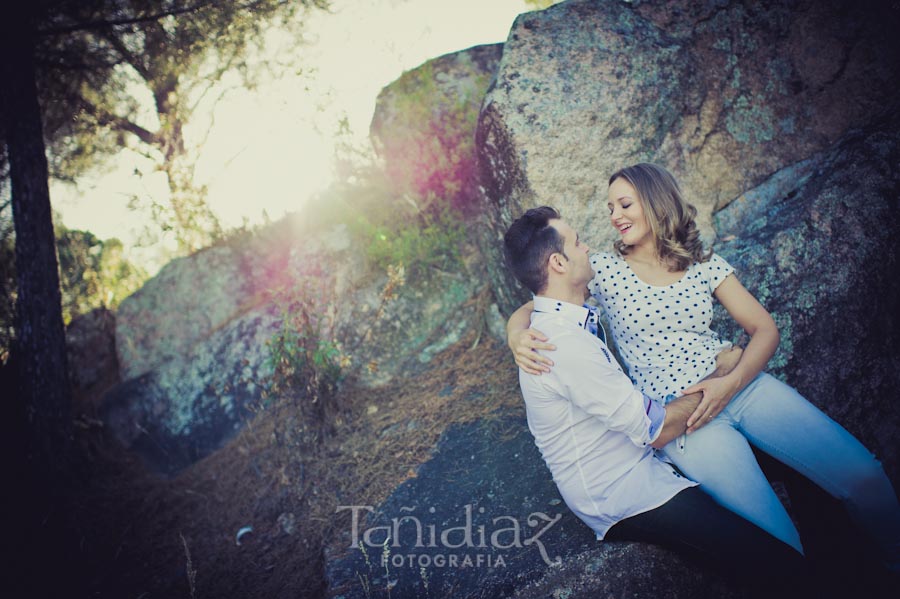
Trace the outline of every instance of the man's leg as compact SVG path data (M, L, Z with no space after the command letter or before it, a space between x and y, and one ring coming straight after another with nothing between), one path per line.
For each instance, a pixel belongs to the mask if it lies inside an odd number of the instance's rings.
M757 447L801 473L843 502L854 520L880 547L884 561L893 571L900 571L900 509L895 492L878 461L855 437L788 386L763 372L729 403L723 413L736 422L739 430Z
M711 422L687 437L684 454L678 451L676 442L670 443L661 451L673 463L690 479L700 483L701 489L711 496L721 505L761 528L798 551L803 552L800 537L790 517L759 466L748 442L741 432L734 428L735 424L724 411Z
M663 506L620 521L609 530L604 540L639 541L663 545L716 568L751 586L764 586L774 588L792 588L799 584L806 573L804 560L796 550L754 525L719 505L708 495L695 486L680 492Z

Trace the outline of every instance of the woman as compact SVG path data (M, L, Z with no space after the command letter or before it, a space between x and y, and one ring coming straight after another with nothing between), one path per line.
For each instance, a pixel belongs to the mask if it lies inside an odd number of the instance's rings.
M855 521L878 543L889 569L900 572L900 505L879 461L849 433L784 383L761 371L778 347L779 333L769 313L737 280L730 265L719 256L703 249L694 219L697 211L685 201L673 175L658 165L639 164L617 171L609 180L608 206L612 225L619 231L614 253L599 253L590 258L596 274L588 289L606 311L618 350L633 381L647 397L663 403L680 394L702 391L704 398L688 422L690 438L673 441L662 450L666 457L722 504L802 552L799 534L754 458L749 442L790 466L844 502ZM735 369L725 377L703 380L715 367L716 354L730 346L710 330L713 296L751 337ZM527 303L510 318L507 334L518 365L529 372L547 370L553 361L534 350L553 350L539 331L528 329L531 307Z

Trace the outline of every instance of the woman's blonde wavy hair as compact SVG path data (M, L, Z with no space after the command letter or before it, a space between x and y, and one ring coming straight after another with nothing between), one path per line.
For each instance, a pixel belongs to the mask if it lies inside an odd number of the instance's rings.
M609 179L609 185L619 178L623 178L634 187L656 242L658 256L662 262L670 263L670 271L685 271L692 263L708 261L713 251L704 249L695 220L697 212L694 206L685 201L679 186L673 175L663 167L649 163L640 163L616 171ZM624 257L631 251L631 246L624 244L620 238L614 245L616 251Z

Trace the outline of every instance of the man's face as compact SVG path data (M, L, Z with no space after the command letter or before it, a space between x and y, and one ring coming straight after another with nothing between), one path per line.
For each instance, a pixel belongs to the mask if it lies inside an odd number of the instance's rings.
M593 278L593 270L590 264L588 256L590 249L587 244L581 241L577 232L568 225L564 220L556 219L550 221L550 225L554 227L564 240L564 250L565 256L559 256L563 263L567 264L567 272L573 283L584 285Z

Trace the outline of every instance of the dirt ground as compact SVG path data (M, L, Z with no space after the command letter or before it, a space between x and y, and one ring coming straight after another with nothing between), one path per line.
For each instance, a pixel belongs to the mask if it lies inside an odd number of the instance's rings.
M492 339L475 337L475 333L436 357L421 375L376 390L341 388L332 435L313 448L297 439L298 399L282 398L259 410L238 435L218 451L169 479L147 470L137 457L122 448L89 409L76 412L71 481L59 502L23 497L16 560L9 563L15 596L67 596L134 598L321 597L324 593L323 544L335 528L349 526L349 513L335 514L337 505L361 502L375 506L427 459L441 434L450 424L523 411L513 362L507 350ZM253 528L236 543L238 532L245 527Z

